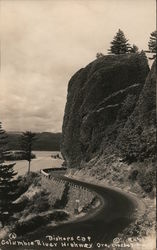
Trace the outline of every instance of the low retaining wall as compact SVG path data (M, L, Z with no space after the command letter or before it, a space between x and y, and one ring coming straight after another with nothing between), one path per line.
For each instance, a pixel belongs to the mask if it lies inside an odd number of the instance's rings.
M64 209L71 214L83 212L86 207L90 204L91 204L96 195L94 192L92 192L86 188L83 187L72 183L65 180L61 180L61 179L51 175L42 170L41 169L42 179L42 184L45 189L50 193L49 196L49 202L54 209L56 203L57 202L63 203L62 204L61 208Z
M47 191L48 193L49 191L49 202L52 207L53 207L57 199L61 199L63 192L65 188L65 183L61 183L60 181L60 183L57 181L56 180L47 178L47 176L42 175L42 177L41 181L42 185Z

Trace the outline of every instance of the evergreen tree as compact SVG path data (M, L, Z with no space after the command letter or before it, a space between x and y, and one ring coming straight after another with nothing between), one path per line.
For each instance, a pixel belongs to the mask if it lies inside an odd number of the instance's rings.
M138 53L139 51L138 47L134 44L133 45L130 49L130 52L133 53Z
M104 54L100 52L99 51L96 55L97 60L98 59L104 57Z
M5 152L7 149L7 137L6 132L2 129L2 125L0 121L0 164L2 162L3 164L4 160L4 156Z
M155 31L151 33L150 39L148 45L150 52L156 53L157 51L157 31Z
M15 197L15 193L17 189L17 185L19 181L14 179L15 175L18 174L14 171L14 167L15 163L9 164L5 163L4 159L5 151L7 147L7 137L6 133L2 128L1 122L0 124L0 220L3 226L5 225L8 220L9 220L13 213L13 202L16 198Z
M32 131L25 131L27 132L23 132L21 139L21 146L24 151L25 155L25 158L28 162L28 175L30 172L30 165L32 158L32 148L35 138L36 134L31 132Z
M113 54L124 54L129 52L130 50L130 46L127 39L126 39L124 34L122 30L119 29L116 35L111 43L111 48L110 46L109 52Z
M155 54L152 59L154 59L156 57L157 49L157 31L155 31L151 33L150 39L148 43L149 51L149 52L154 53L155 53Z

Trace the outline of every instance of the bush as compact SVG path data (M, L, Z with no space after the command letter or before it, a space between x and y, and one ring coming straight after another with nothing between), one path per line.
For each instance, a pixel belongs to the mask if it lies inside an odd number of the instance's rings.
M153 189L155 185L155 172L152 170L147 170L149 171L145 171L141 172L139 177L138 181L140 185L146 193L150 193Z
M24 196L23 196L20 202L16 203L13 205L13 209L14 213L17 213L23 211L26 207L28 205L29 201L28 197Z
M30 172L30 174L29 175L21 176L18 177L19 183L18 182L18 187L16 191L16 196L18 197L26 192L31 185L34 184L35 186L39 186L41 185L40 182L40 178L41 178L39 174L34 172Z
M30 212L37 213L47 211L50 207L49 200L48 202L48 197L49 193L43 190L43 191L40 192L34 195L33 199L29 202L29 208Z
M132 170L128 178L129 179L133 181L135 181L137 178L139 171L135 169L136 170Z
M23 235L29 232L33 231L39 227L47 224L48 222L47 218L40 216L34 216L36 217L32 218L31 219L24 222L18 223L16 224L15 233L18 235Z
M98 59L104 57L104 54L100 52L99 51L96 55L97 60Z
M39 215L32 218L26 221L20 223L16 223L14 231L18 236L21 235L25 235L25 234L33 231L42 226L44 226L51 222L52 220L55 221L60 221L67 220L69 216L68 215L66 212L62 211L56 211L52 213L45 216L39 216Z

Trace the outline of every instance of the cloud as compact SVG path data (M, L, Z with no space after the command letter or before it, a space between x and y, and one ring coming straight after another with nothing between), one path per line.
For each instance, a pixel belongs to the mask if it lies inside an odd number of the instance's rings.
M120 28L125 32L127 37L131 43L135 43L141 49L147 48L147 44L150 32L155 29L155 0L132 1L128 0L100 0L94 1L88 0L84 1L80 0L51 0L41 1L29 0L25 1L11 0L1 0L1 72L0 79L1 83L0 100L0 118L7 130L60 131L61 130L67 91L68 82L72 75L78 70L83 67L95 58L96 53L100 51L106 53L110 43L116 31Z

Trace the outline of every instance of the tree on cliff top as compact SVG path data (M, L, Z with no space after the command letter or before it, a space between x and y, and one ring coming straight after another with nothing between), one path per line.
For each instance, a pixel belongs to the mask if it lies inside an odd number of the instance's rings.
M96 55L97 60L98 59L104 57L104 54L100 52L99 51Z
M151 33L150 39L148 43L149 51L149 52L154 53L155 53L155 54L152 59L154 59L156 57L157 49L157 31L155 31Z
M134 44L133 45L130 49L130 53L138 53L139 51L138 47Z
M111 46L109 50L110 53L115 54L124 54L128 52L129 52L130 48L130 44L129 44L127 39L126 39L124 34L122 30L119 29L117 33L116 32L116 36L114 36L112 43L111 41Z
M3 226L4 226L11 216L13 212L12 208L13 206L13 202L15 198L15 193L17 189L17 185L19 181L14 179L15 175L18 174L14 171L14 167L15 163L10 164L6 164L4 161L4 157L6 149L7 141L7 137L6 133L2 128L1 122L0 124L0 199L0 220Z

